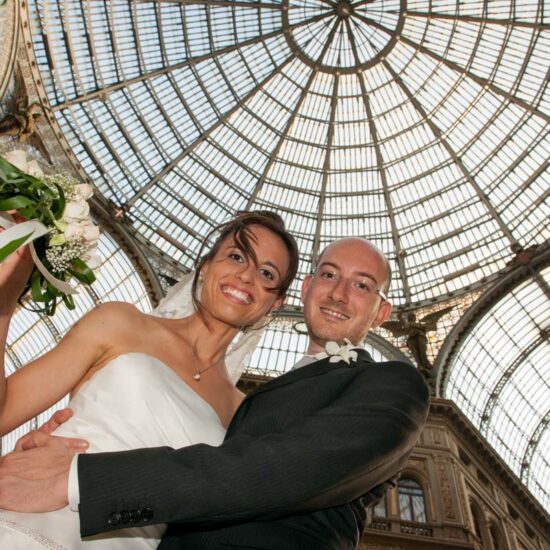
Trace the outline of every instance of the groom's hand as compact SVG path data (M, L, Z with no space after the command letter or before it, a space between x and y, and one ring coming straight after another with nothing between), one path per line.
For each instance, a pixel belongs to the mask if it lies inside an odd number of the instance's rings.
M68 504L67 492L69 471L74 452L68 449L58 438L41 434L48 438L47 443L43 446L24 451L15 451L2 458L0 464L0 508L22 512L44 512L58 509Z
M48 421L39 428L28 433L21 437L17 442L15 446L15 451L26 450L38 447L44 446L48 443L50 435L53 431L72 417L73 412L69 407L56 411ZM89 446L88 442L82 439L70 438L59 436L54 436L59 440L70 450L74 452L85 452Z

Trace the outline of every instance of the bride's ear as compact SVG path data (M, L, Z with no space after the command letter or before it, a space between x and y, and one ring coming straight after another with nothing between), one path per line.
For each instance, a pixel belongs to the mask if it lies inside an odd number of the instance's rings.
M198 280L199 283L202 284L208 272L209 267L210 265L210 261L208 260L204 262L199 271Z
M277 298L274 303L269 313L271 314L275 312L281 308L286 298L286 295L282 295Z

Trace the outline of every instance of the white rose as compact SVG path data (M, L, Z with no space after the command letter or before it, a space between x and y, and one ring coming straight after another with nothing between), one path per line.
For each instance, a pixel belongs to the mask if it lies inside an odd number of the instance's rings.
M89 214L89 207L88 202L81 200L74 202L68 202L66 203L63 215L63 220L70 222L73 221L81 221L87 218Z
M87 184L78 184L73 187L75 188L74 189L75 193L79 199L84 200L88 200L93 194L93 188L91 185Z
M91 270L97 270L102 263L102 259L100 255L93 253L95 254L87 254L82 257L82 259L87 265Z
M67 224L64 230L64 235L67 240L76 239L84 239L88 247L95 246L99 237L99 228L90 222L89 221L77 222L72 221Z
M82 260L87 262L87 260L91 258L93 256L97 255L97 245L93 244L87 248L84 253L81 257Z
M82 238L84 235L84 229L83 224L75 222L71 222L66 225L64 231L64 235L67 240L70 240Z
M99 228L95 225L91 223L82 223L83 233L83 237L88 244L95 244L99 238L100 233Z
M44 174L37 161L33 160L27 164L26 171L29 174L35 177L42 177Z
M26 173L27 171L27 155L25 151L21 150L14 150L8 152L4 154L4 158L9 162L20 170Z

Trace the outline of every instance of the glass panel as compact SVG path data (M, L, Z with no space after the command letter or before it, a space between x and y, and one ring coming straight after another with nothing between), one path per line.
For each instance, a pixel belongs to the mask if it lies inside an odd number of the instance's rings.
M426 514L424 496L422 488L417 482L411 479L404 478L398 482L398 491L400 511L400 517L407 521L426 522Z
M537 1L435 3L427 0L341 3L333 9L329 3L306 0L249 3L229 2L95 2L36 0L28 2L36 61L56 119L82 165L105 198L127 206L135 227L149 246L189 266L197 233L245 208L272 208L282 213L304 241L303 258L337 236L362 235L374 240L389 256L398 277L390 295L396 304L420 302L458 292L501 270L512 256L511 245L547 240L547 169L549 96L545 93L548 40L538 27L548 7Z

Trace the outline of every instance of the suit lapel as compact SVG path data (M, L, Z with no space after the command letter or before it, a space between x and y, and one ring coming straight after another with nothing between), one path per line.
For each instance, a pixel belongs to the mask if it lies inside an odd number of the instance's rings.
M247 395L237 410L228 428L228 433L234 424L238 423L248 409L250 401L260 394L302 380L319 376L336 369L347 368L354 368L365 362L373 362L372 356L365 350L359 347L357 361L347 364L344 360L337 362L331 363L329 357L314 362L294 370L292 370L264 384L260 387Z
M274 389L306 378L310 378L322 375L329 371L341 368L353 368L359 365L364 361L373 362L373 360L366 350L360 348L358 351L358 360L349 364L344 361L330 363L329 357L316 361L294 370L292 370L264 384L259 388L250 393L247 398L251 398L266 391L270 391Z

